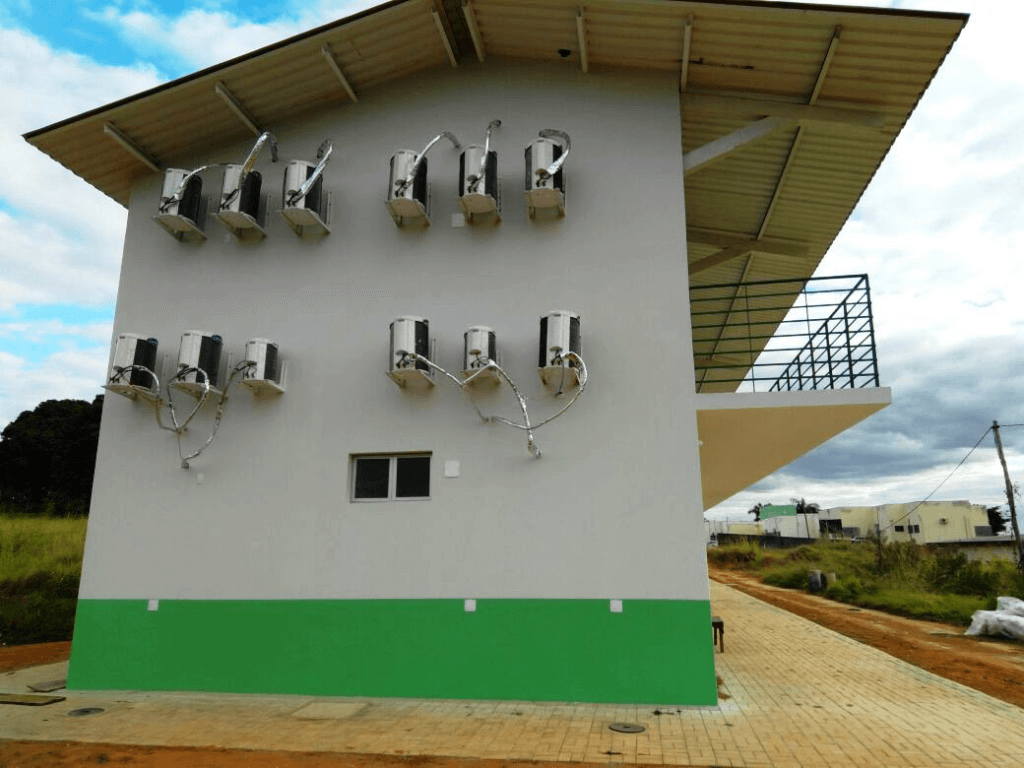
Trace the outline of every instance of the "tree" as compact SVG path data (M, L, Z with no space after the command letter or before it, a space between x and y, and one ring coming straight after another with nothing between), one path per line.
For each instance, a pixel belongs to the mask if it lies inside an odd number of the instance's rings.
M807 503L803 498L797 499L794 498L790 500L796 505L796 514L815 514L821 511L820 505L816 503Z
M757 503L746 513L754 515L754 521L759 523L761 511L765 505L761 503Z
M1008 517L1003 515L998 505L986 508L989 523L993 535L999 535L1005 532L1008 521Z
M24 411L0 433L0 504L25 513L66 515L87 514L91 494L103 398L101 394L91 403L80 400L49 400L39 404L33 411Z

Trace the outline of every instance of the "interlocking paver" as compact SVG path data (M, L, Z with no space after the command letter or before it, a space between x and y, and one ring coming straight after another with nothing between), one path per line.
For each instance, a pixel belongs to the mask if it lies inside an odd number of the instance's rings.
M731 634L727 653L714 656L724 696L717 707L606 705L571 703L481 702L209 694L70 691L65 702L40 708L6 708L0 721L0 739L57 740L152 745L455 756L552 761L789 768L892 766L923 767L971 765L1024 766L1024 713L1021 709L937 676L718 583L711 582L713 612L724 617ZM27 683L64 676L64 664L0 675L0 692L23 692ZM633 722L648 729L638 736L615 734L606 727L613 722ZM67 711L86 706L100 706L106 711L90 718L67 718Z

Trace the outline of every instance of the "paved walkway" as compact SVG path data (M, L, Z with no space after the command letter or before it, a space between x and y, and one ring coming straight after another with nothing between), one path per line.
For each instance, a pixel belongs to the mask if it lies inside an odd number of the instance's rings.
M718 583L711 582L712 610L726 621L726 652L715 656L724 697L714 708L626 706L561 703L487 702L390 699L325 699L321 697L66 691L67 701L43 707L0 706L0 739L100 742L127 744L472 757L622 763L812 768L848 766L1024 766L1024 710L934 675ZM25 684L62 677L65 664L0 674L0 692L26 692ZM632 722L647 728L639 735L614 734L606 727L612 722ZM105 712L85 717L67 717L71 709L100 706Z

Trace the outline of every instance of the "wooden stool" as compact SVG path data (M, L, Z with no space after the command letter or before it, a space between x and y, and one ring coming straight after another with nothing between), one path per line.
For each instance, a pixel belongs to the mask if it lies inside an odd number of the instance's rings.
M718 643L720 648L720 652L724 652L724 622L722 618L717 616L712 616L713 644Z

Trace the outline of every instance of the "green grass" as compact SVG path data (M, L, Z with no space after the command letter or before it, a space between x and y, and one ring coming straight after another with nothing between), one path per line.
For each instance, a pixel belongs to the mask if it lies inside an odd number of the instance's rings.
M938 620L964 625L969 624L974 611L993 608L998 595L1024 596L1024 579L1011 562L999 560L988 563L969 561L961 554L931 549L911 543L890 544L883 547L880 565L877 546L868 543L832 542L825 541L783 550L764 550L754 542L713 548L708 551L709 562L722 567L739 569L759 575L764 582L774 586L808 590L810 569L836 574L836 582L825 590L824 595L838 601L915 618Z
M70 640L72 634L86 528L86 518L50 518L2 514L0 518L0 645Z

